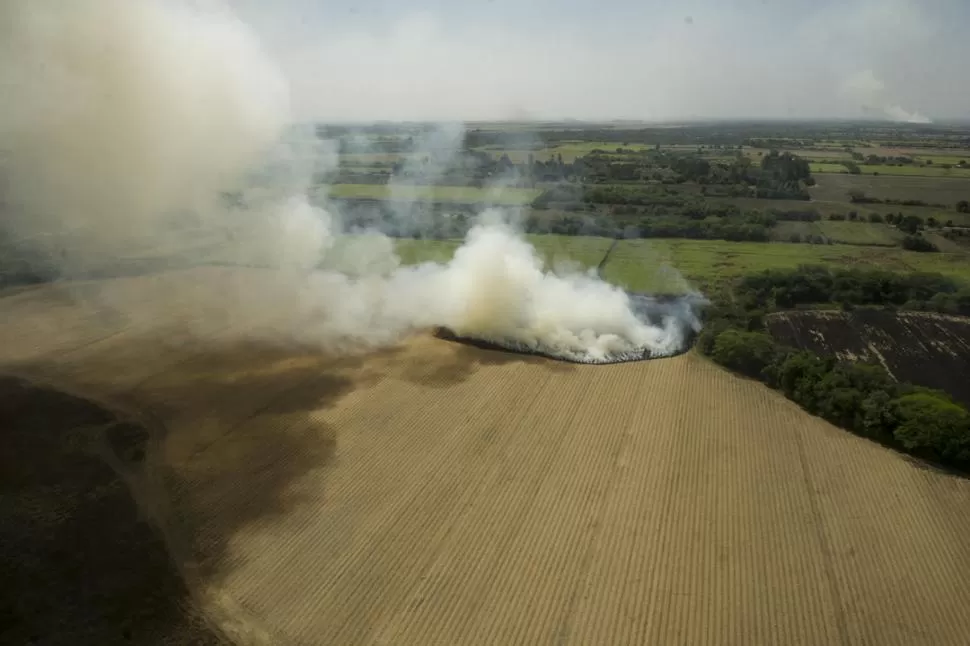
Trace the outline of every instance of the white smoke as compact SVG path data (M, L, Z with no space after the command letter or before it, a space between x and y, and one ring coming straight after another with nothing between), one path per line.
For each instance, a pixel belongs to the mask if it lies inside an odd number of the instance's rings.
M884 112L892 121L919 124L928 124L933 122L930 118L918 112L910 112L897 105L888 105L883 107Z
M848 77L843 81L842 88L843 93L860 102L863 113L868 114L876 114L891 121L897 122L927 124L933 121L917 111L911 112L892 102L888 99L889 95L885 83L875 75L871 69L865 69Z
M264 266L264 280L248 280L232 302L240 312L275 311L280 322L272 333L329 346L372 347L394 342L413 330L444 325L459 334L579 360L594 361L673 354L685 347L685 335L697 323L690 310L666 313L652 324L625 292L585 273L548 273L534 250L498 212L484 213L449 263L402 267L390 240L377 232L342 236L339 217L307 198L313 179L335 167L334 149L317 140L312 129L291 126L288 86L247 26L221 5L172 0L6 0L0 7L0 88L7 102L0 116L0 177L5 183L3 225L8 237L41 253L68 277L154 253L172 266L213 262ZM462 140L451 128L435 138L436 154Z

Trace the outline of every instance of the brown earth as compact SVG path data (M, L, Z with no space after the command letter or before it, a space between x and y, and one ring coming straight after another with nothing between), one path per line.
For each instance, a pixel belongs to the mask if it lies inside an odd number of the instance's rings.
M271 342L271 321L254 337L259 310L227 316L219 304L236 294L240 276L221 269L91 284L78 289L38 288L0 299L0 368L134 412L151 433L139 468L127 482L144 515L159 526L184 578L213 621L242 643L354 644L964 644L970 629L970 482L929 468L829 425L757 383L737 378L691 353L673 359L605 366L583 366L477 349L423 335L386 351L340 358L293 343ZM122 304L143 306L128 316L110 313ZM108 594L98 602L109 609L122 601ZM242 283L262 279L251 271Z
M870 310L859 310L851 313L839 311L804 311L773 314L766 321L769 332L780 341L791 346L845 359L879 362L898 380L944 391L966 406L970 406L970 318L918 312L894 312Z

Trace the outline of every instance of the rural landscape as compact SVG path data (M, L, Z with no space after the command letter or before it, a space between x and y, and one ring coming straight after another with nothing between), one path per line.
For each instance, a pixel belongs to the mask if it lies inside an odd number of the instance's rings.
M970 124L902 108L872 70L853 76L854 117L796 118L765 92L772 118L566 119L558 117L417 119L375 119L330 118L301 104L309 87L334 104L371 111L381 91L454 107L476 87L455 76L440 97L426 77L475 50L442 45L428 58L408 59L408 48L434 41L434 24L408 23L373 73L414 62L402 79L345 78L385 41L360 37L280 54L262 43L284 19L261 4L113 0L52 5L16 0L0 5L0 87L11 89L0 127L0 643L40 646L563 644L964 646L970 628ZM698 15L674 15L672 30L716 36ZM560 61L581 84L581 47ZM504 76L491 64L477 68L484 84ZM510 37L503 44L518 66L528 64ZM798 84L818 84L819 70L803 69ZM563 114L588 100L580 84ZM714 67L734 48L699 57ZM240 16L271 18L260 32ZM306 2L296 26L317 20ZM596 67L607 86L618 68ZM618 92L640 80L624 72Z
M631 292L704 298L697 346L680 357L607 366L585 366L465 344L427 331L385 350L342 356L299 343L267 342L251 331L274 328L267 312L231 304L236 283L273 280L264 268L233 269L225 260L159 273L159 256L127 259L115 276L49 284L36 265L5 274L3 366L23 380L5 385L5 421L13 447L3 473L21 491L6 504L11 549L37 557L3 556L9 581L46 580L35 596L6 606L27 608L5 629L12 640L52 644L49 603L71 594L71 579L46 575L44 531L87 519L70 534L83 537L85 558L113 576L99 578L99 595L159 585L104 615L89 601L58 608L62 630L91 643L119 634L136 643L935 643L961 644L966 628L965 525L970 457L970 288L970 219L959 197L970 194L970 180L959 177L961 149L970 152L970 130L836 124L729 124L652 128L574 127L564 143L561 124L534 128L485 123L465 130L460 150L432 168L433 149L412 168L400 142L421 137L422 125L352 133L379 152L345 153L316 198L349 221L322 268L350 267L356 245L372 229L387 231L403 264L448 263L483 208L503 207L550 269L591 272ZM863 174L832 160L853 158L847 149L899 160ZM55 451L27 438L41 428L69 442ZM65 474L101 460L110 466L80 482ZM151 540L136 515L147 510L161 535ZM24 385L33 382L99 403L92 405ZM105 522L123 542L98 542ZM100 301L125 314L106 324ZM45 452L49 473L29 466ZM131 561L154 564L131 575Z

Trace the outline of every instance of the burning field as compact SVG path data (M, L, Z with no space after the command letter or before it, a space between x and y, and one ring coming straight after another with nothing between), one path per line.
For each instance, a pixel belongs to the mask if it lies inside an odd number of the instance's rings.
M0 5L0 86L9 91L0 118L3 236L41 264L54 283L0 292L0 369L28 403L0 406L5 468L0 473L7 550L0 552L3 589L0 642L37 643L449 644L800 643L963 644L970 629L968 482L933 472L810 417L779 396L687 353L702 296L667 299L633 295L575 267L546 267L516 226L516 213L485 209L450 262L403 266L381 230L348 231L313 183L333 170L333 147L295 119L286 80L229 3L93 0L59 3L13 0ZM460 128L444 127L420 141L440 159L462 145ZM435 327L484 343L568 360L560 361L445 342L428 334Z
M684 350L698 325L693 299L658 306L635 298L591 273L568 267L548 268L519 230L515 210L483 209L450 262L402 266L391 241L379 228L348 231L318 182L336 170L334 142L318 139L314 125L295 121L287 82L250 29L225 6L170 2L79 2L64 8L22 1L3 4L0 18L12 33L0 43L0 82L17 89L11 106L0 114L0 171L5 182L2 238L37 261L46 274L67 279L117 275L120 269L152 256L156 268L176 269L217 264L275 269L273 284L239 285L230 308L274 310L287 329L276 328L272 335L324 347L382 348L417 330L441 325L462 336L581 362L606 363L634 358L670 356ZM436 162L402 170L400 184L420 175L422 182L434 184L463 145L463 128L447 125L431 131L413 145ZM398 221L416 217L405 200L395 201Z
M778 340L788 345L847 360L873 361L881 364L898 380L944 391L964 405L970 405L970 319L930 313L859 310L854 312L825 311L789 312L771 315L767 320L768 329Z
M32 288L0 298L0 369L91 399L128 422L129 432L112 440L110 419L81 420L86 431L32 441L33 454L17 449L18 460L38 459L37 450L75 457L56 473L60 492L77 491L104 474L98 497L54 496L44 483L13 482L5 468L3 500L21 510L22 529L40 528L48 507L59 509L62 535L82 536L78 505L119 504L86 539L56 551L56 561L32 560L33 578L53 582L44 567L113 582L85 612L73 613L93 584L68 578L56 604L26 589L10 592L0 642L118 643L128 634L147 644L165 639L270 644L497 644L724 643L726 635L761 644L963 644L970 625L967 579L970 482L932 470L808 415L776 393L720 369L692 353L661 360L589 366L469 347L417 333L386 349L352 353L251 335L277 326L273 312L256 309L248 317L224 316L240 285L273 284L272 271L210 268L96 282ZM124 486L148 522L123 529ZM182 589L156 557L165 548L185 583ZM134 541L141 541L144 567L133 569L127 559ZM55 613L61 623L34 618L27 633L20 613ZM20 554L4 553L3 572L21 572ZM13 425L3 424L5 446L24 446ZM57 428L49 412L30 432ZM111 317L104 304L142 316ZM142 609L125 621L114 620L125 608Z

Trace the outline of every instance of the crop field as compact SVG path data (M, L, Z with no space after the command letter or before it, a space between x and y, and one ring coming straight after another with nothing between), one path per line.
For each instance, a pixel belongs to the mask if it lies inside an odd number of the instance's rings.
M489 204L509 206L528 204L542 192L538 189L518 188L507 187L500 189L493 189L457 186L397 186L393 187L383 184L335 184L330 187L330 196L334 198L355 199L398 200L469 204Z
M521 163L527 161L530 155L537 160L546 161L561 155L564 162L572 162L577 158L591 153L595 150L600 150L606 153L614 153L619 147L627 150L640 151L654 147L649 145L638 143L629 143L625 145L623 143L599 141L572 141L549 146L530 149L492 145L482 146L479 150L486 152L496 157L507 155L514 163ZM689 149L695 150L696 146Z
M841 149L824 148L808 149L799 148L789 151L812 162L837 162L841 160L852 160L851 154ZM772 151L767 148L756 148L744 146L743 154L755 160L768 154Z
M970 199L970 179L887 176L856 175L828 173L817 176L817 186L811 190L814 199L846 202L849 190L860 190L872 197L883 199L922 200L928 203L940 203L949 207L964 199ZM859 207L864 208L870 205L860 204Z
M892 247L898 247L905 234L888 225L863 221L841 221L821 220L814 222L788 221L778 222L772 229L772 240L779 242L790 242L792 234L798 234L803 240L822 235L825 240L841 244ZM956 247L949 251L960 251Z
M85 293L139 313L107 319L71 298L64 285L23 290L0 300L0 368L74 392L144 419L141 459L120 466L138 504L162 533L178 567L213 623L244 643L361 644L806 644L963 645L970 626L969 481L940 473L818 420L758 383L736 377L696 355L610 366L581 366L472 348L423 335L386 350L343 357L313 346L258 342L248 330L274 328L267 308L246 309L243 316L218 316L238 284L259 284L263 273L212 269L86 284ZM91 546L82 542L66 552L82 560ZM71 440L96 442L97 427Z
M937 272L970 282L970 264L963 253L920 253L891 248L881 248L842 244L820 245L777 243L761 243L667 239L620 240L610 254L603 268L603 275L606 280L634 291L680 292L687 288L684 278L693 285L711 287L750 272L776 268L793 268L803 264L868 267L904 271ZM609 246L610 239L576 236L529 235L529 239L547 261L572 260L583 266L596 266ZM448 261L461 241L398 240L397 248L404 264L413 264L427 260ZM865 227L868 223L851 223Z
M770 333L781 341L792 346L843 359L880 362L898 380L946 391L965 405L970 405L970 327L970 319L937 314L912 312L902 313L860 310L855 312L786 312L769 316L767 322Z
M815 223L823 235L834 242L847 244L881 246L898 246L905 234L887 224L853 221L838 221L824 220Z
M816 162L814 161L810 163L810 168L812 173L848 173L847 168L842 164L838 162L822 161Z
M813 193L812 201L784 200L761 200L754 198L709 198L710 203L733 204L744 210L762 210L768 208L799 211L814 210L818 212L824 217L834 213L844 215L853 210L866 219L870 213L877 213L884 216L889 213L898 213L915 214L924 219L934 217L941 222L952 220L956 226L970 226L970 214L958 213L951 204L948 209L939 208L902 206L893 204L854 204L850 202L846 191L840 195L830 188L822 193ZM810 190L815 191L817 187Z
M922 166L904 165L858 164L861 173L865 175L914 176L937 177L970 178L970 168L947 168L937 165ZM848 173L847 169L843 164L835 162L814 162L810 164L812 173Z
M772 240L778 242L790 242L792 234L798 234L802 239L806 239L816 236L823 235L818 222L796 221L779 221L771 230Z
M603 259L614 240L606 238L587 236L545 235L527 235L527 240L533 245L540 257L544 260L547 267L555 267L561 264L565 266L574 265L584 269L597 266ZM462 242L458 240L431 240L395 239L396 251L403 264L416 264L429 261L438 262L448 262Z
M891 269L903 271L936 271L963 279L970 278L970 268L962 254L923 254L892 249L878 249L847 245L822 245L657 239L620 241L610 256L603 270L606 279L636 291L666 290L677 284L675 279L661 269L665 266L676 268L684 277L697 284L710 286L750 272L776 268L793 268L803 264L840 265Z

